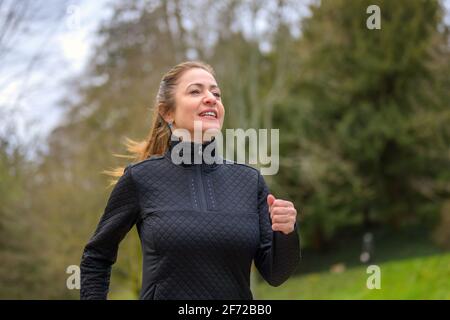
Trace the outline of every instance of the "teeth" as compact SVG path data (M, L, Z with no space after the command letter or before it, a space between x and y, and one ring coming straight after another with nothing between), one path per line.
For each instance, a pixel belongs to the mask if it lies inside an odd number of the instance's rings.
M200 115L202 116L211 116L216 117L216 114L213 112L205 112Z

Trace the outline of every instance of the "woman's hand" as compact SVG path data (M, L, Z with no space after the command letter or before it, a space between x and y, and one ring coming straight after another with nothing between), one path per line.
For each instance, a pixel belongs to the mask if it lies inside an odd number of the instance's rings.
M280 199L276 199L271 193L267 197L267 201L272 222L272 230L276 231L280 231L287 235L293 231L296 220L297 212L292 202Z

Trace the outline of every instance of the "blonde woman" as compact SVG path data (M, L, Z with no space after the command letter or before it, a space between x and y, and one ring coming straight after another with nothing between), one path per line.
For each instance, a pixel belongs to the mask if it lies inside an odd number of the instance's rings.
M215 158L216 140L214 136L202 135L200 141L194 133L195 123L200 123L202 133L218 131L222 128L225 110L221 100L221 94L212 67L202 62L188 61L175 66L162 78L157 96L150 133L143 143L131 143L128 149L134 153L136 161L125 168L119 168L115 174L118 178L96 230L84 249L81 262L81 299L107 299L111 267L116 261L119 243L135 224L141 240L143 261L143 275L140 299L160 300L177 299L254 299L250 287L250 272L252 261L264 279L272 286L278 286L287 280L299 263L300 257L299 239L296 220L297 212L292 202L278 199L271 195L263 177L257 169L246 165L228 161L203 161L201 155L208 149ZM182 129L189 134L182 137L174 133ZM182 161L174 161L174 155L179 156Z

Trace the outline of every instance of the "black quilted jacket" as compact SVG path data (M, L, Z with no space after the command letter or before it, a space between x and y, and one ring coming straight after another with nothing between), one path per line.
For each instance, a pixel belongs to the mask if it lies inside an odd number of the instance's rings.
M142 244L143 275L140 299L254 299L250 287L250 272L252 261L264 279L274 287L284 283L296 268L300 259L300 251L297 223L294 232L287 235L272 231L267 202L268 188L258 170L249 166L228 161L209 164L172 163L171 150L179 143L192 145L192 155L203 150L208 145L215 147L215 141L199 144L172 140L169 150L163 156L154 156L138 163L128 165L111 193L104 212L94 234L85 247L81 261L81 299L107 299L111 267L116 261L119 243L135 224Z

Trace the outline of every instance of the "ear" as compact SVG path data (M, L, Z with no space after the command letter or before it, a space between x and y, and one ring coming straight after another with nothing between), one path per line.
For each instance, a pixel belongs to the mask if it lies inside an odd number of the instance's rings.
M168 123L173 123L174 119L174 117L173 112L169 112L163 115L162 113L161 116L167 124Z

